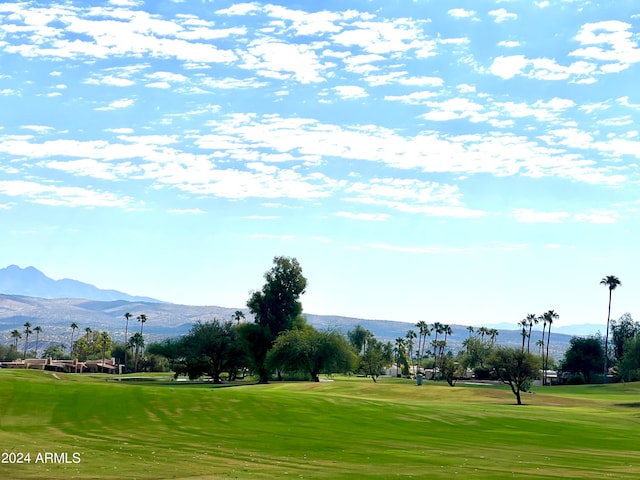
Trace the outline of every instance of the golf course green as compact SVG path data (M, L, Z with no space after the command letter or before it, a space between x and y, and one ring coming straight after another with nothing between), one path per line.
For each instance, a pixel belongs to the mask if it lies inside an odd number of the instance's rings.
M524 405L519 407L507 386L426 384L419 386L408 380L384 379L375 384L369 379L340 377L320 383L291 382L225 387L169 381L169 375L148 377L151 381L116 382L108 375L79 375L23 370L0 370L0 479L79 479L102 478L137 479L269 479L282 478L311 479L398 478L463 479L640 478L640 384L545 387L523 396Z

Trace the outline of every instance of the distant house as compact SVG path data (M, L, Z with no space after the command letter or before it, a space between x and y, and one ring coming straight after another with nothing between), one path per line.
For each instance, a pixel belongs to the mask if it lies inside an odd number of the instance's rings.
M83 362L79 362L77 358L70 360L54 360L50 357L46 359L33 359L17 360L10 362L0 362L0 368L25 369L35 369L68 373L107 373L114 374L119 372L119 367L115 362L115 358L101 360L90 360Z

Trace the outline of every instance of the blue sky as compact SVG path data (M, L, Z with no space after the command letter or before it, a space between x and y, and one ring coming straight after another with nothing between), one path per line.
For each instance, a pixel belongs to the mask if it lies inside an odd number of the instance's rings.
M557 310L560 325L606 322L608 292L599 279L616 274L623 283L614 293L612 317L640 311L638 272L640 119L640 4L631 0L606 3L577 0L509 1L380 1L262 2L113 0L96 2L1 2L0 9L0 245L3 264L33 265L54 278L69 278L178 303L243 307L251 290L259 288L275 254L297 257L310 284L302 302L306 312L395 320L472 324L515 323L530 313Z

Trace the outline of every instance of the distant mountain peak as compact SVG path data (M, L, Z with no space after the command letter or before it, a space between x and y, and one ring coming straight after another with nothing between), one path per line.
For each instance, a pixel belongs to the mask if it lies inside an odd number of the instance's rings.
M148 297L134 296L115 290L106 290L98 288L93 285L70 279L55 280L48 277L42 272L33 266L22 268L13 264L0 269L0 293L11 295L19 295L52 299L61 298L73 298L103 301L124 300L129 301L163 303L162 301Z

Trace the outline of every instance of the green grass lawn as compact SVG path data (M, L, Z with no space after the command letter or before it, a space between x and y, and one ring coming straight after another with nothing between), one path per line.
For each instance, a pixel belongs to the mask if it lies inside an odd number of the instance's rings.
M425 383L421 388L408 381L392 379L375 384L367 379L345 379L316 383L277 383L226 388L155 381L136 383L106 381L106 376L67 375L33 371L1 370L0 375L0 452L31 453L31 464L0 464L0 479L126 478L131 479L279 478L316 479L390 478L477 479L516 478L524 479L579 478L640 479L640 384L536 388L536 393L523 395L524 406L517 406L509 388ZM45 452L80 454L80 464L34 463L37 454Z

